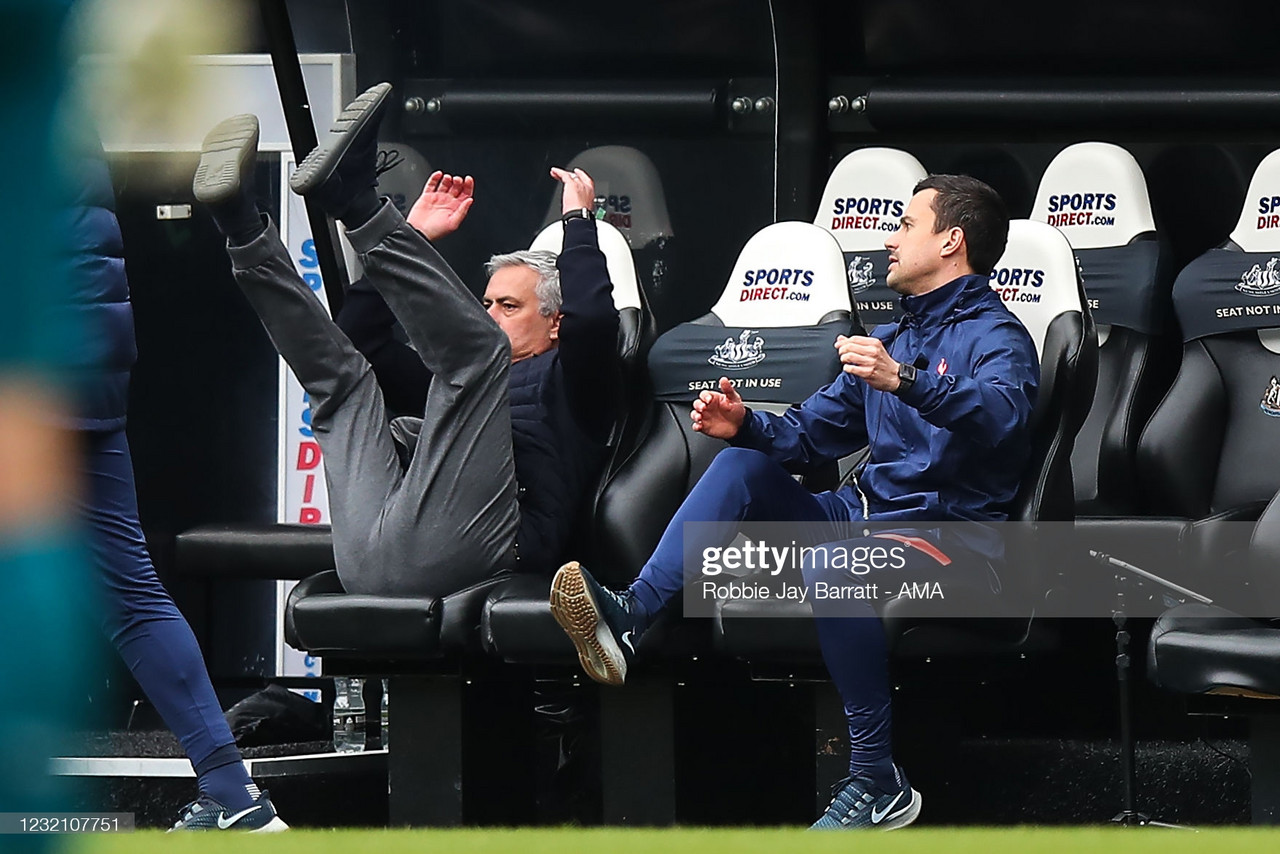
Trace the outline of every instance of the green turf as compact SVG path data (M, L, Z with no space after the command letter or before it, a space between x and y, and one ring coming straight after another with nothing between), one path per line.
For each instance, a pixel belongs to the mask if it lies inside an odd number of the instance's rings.
M222 833L167 835L152 831L77 839L66 850L74 854L168 854L265 851L304 854L372 852L379 854L576 854L780 854L792 851L836 852L873 851L894 854L1034 854L1064 852L1122 852L1126 854L1201 854L1206 851L1233 851L1254 854L1280 849L1280 829L1245 828L1205 829L1197 832L1151 829L1092 828L1034 828L978 829L915 828L893 833L808 833L798 830L746 829L613 830L539 829L503 830L299 830L273 836L251 836Z

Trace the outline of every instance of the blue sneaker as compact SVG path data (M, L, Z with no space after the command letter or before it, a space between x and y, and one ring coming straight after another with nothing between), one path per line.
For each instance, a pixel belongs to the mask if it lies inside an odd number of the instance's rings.
M288 830L288 825L279 818L267 792L263 791L251 807L233 813L212 797L204 795L184 807L178 820L169 832L188 830L196 831L209 830L234 830L252 832L276 832Z
M823 815L809 829L859 829L892 830L907 826L916 820L920 812L922 800L920 793L910 786L904 774L898 769L901 787L888 790L881 789L865 777L850 777L840 781L833 789L833 799Z
M561 567L553 578L550 595L550 603L552 614L576 647L581 665L591 678L604 684L619 686L625 682L628 666L634 657L636 644L643 629L630 597L605 589L575 561Z

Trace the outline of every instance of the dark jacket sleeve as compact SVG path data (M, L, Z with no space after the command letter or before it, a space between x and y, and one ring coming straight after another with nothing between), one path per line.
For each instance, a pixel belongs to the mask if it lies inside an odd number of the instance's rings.
M347 293L336 323L372 366L388 408L396 415L421 415L424 411L427 391L432 375L414 349L394 336L395 317L383 298L363 277L353 283Z
M901 394L901 400L916 409L928 423L966 437L984 447L996 447L1027 428L1038 390L1039 364L1034 344L1023 326L1011 319L998 325L983 336L983 346L969 376L950 374L941 375L933 371L918 371L915 384Z
M731 444L760 451L792 473L804 474L824 463L841 458L867 445L868 436L865 421L865 384L842 372L837 379L812 395L800 405L791 407L780 416L765 412L751 411Z
M619 372L617 345L619 315L613 303L612 290L604 255L599 249L594 220L576 219L566 223L563 249L557 261L561 279L562 301L558 349L569 406L580 427L591 437L603 443L608 440L617 411Z

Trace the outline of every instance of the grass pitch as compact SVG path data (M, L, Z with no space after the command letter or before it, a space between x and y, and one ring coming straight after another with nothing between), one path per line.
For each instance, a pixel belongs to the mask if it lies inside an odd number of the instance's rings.
M1280 850L1280 829L1248 828L1202 829L1197 832L1144 828L1007 828L1003 829L945 828L911 828L892 833L812 833L791 829L627 829L297 830L282 834L256 836L221 833L167 835L154 831L75 838L64 850L76 854L251 854L258 851L288 854L375 852L379 854L424 854L431 851L452 854L645 854L777 854L784 852L884 852L888 854L1057 854L1061 852L1115 852L1122 854L1198 854L1208 851L1229 851L1251 854Z

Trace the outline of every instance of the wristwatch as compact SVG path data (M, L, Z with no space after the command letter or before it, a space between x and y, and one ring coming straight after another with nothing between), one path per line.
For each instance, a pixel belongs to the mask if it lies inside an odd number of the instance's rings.
M911 388L916 381L917 369L912 363L899 363L898 376L900 381L899 386L895 389L894 394L899 396Z
M589 208L583 207L581 208L573 209L563 214L560 221L567 224L570 220L580 218L590 220L594 219L594 212Z

